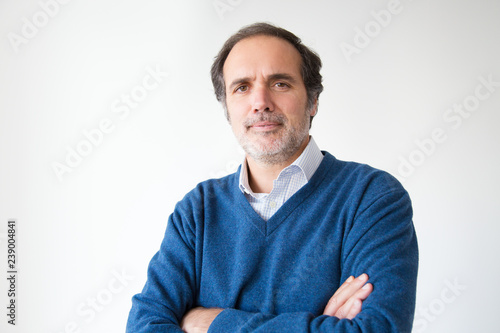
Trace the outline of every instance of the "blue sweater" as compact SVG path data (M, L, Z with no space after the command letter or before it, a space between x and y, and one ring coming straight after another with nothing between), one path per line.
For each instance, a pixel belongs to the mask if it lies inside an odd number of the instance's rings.
M134 295L126 332L182 332L178 325L186 311L196 306L225 308L210 325L210 332L411 332L414 312L418 258L417 242L412 220L412 210L409 196L396 179L384 172L362 164L340 161L324 151L325 157L311 180L294 195L266 222L252 208L238 187L239 171L226 177L201 183L179 202L169 219L164 239L159 250L149 264L147 281L142 293ZM327 302L340 285L351 275L357 276L367 272L374 287L372 294L363 303L362 311L352 320L322 315Z

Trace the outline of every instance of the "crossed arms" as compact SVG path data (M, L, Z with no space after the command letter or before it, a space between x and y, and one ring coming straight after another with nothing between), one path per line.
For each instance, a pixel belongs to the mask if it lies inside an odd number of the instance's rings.
M362 305L362 301L366 299L372 291L374 287L368 282L368 277L365 273L358 277L350 276L335 293L330 299L322 314L330 316L334 316L340 319L352 319L361 312ZM187 312L180 324L182 330L188 333L202 333L207 332L212 322L223 309L219 308L210 308L196 307Z

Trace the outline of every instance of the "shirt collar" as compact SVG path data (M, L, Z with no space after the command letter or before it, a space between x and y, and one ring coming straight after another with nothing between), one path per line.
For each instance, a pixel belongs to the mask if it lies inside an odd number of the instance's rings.
M308 182L311 178L321 163L323 155L320 149L319 149L312 136L311 135L308 144L300 156L289 166L283 169L282 171L290 168L294 168L291 166L298 166ZM254 194L249 185L248 178L248 170L247 159L245 158L241 166L239 181L239 186L240 190L244 193L250 194Z

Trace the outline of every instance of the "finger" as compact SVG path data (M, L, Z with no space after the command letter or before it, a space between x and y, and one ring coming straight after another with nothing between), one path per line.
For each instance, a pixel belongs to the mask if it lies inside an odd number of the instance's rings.
M345 302L359 290L361 289L363 285L367 282L368 278L367 274L363 274L358 277L347 284L342 290L338 290L330 299L326 307L325 306L324 314L332 316L345 304Z
M355 279L354 276L350 276L336 291L334 294L334 296L338 294L348 286L349 286L350 282L351 282Z
M351 306L349 310L347 310L347 314L346 314L345 318L351 320L355 318L361 311L362 307L362 301L358 299L352 301Z
M356 300L350 299L342 306L335 312L334 316L338 318L339 319L345 319L349 315L354 304Z
M336 290L334 294L329 300L323 314L330 315L330 316L334 315L334 314L342 304L338 305L336 304L338 301L338 295L349 286L350 283L355 279L354 276L349 276L343 284Z
M373 286L371 283L367 283L359 290L358 290L354 296L356 298L362 301L363 301L370 295L373 290Z
M361 312L362 304L365 299L370 295L373 290L373 284L367 283L345 302L345 304L336 312L334 316L338 317L340 320L345 318L349 319L353 319L355 316Z

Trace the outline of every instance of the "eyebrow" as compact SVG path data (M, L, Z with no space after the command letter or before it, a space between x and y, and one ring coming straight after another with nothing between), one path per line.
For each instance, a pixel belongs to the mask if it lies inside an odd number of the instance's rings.
M277 73L270 75L267 79L268 81L283 80L287 81L293 84L297 81L294 77L288 74L284 73ZM235 80L229 85L229 89L231 90L236 86L243 83L250 82L252 78L248 77L244 77Z

